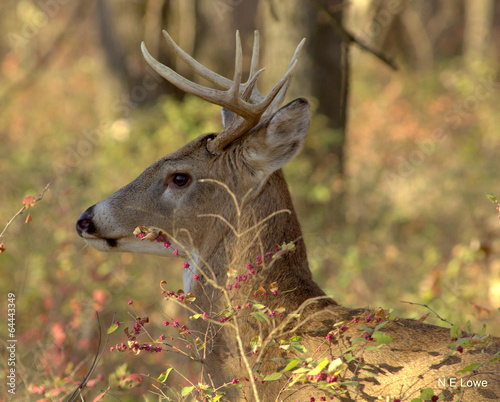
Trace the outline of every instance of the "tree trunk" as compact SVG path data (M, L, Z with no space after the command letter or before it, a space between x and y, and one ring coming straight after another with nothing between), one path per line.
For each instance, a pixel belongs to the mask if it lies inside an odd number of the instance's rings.
M273 66L272 71L266 71L263 76L268 91L284 72L297 45L303 37L308 38L294 76L294 82L289 91L290 98L301 96L310 97L317 106L315 112L324 123L323 130L323 138L317 139L315 148L307 145L304 154L311 166L309 184L314 186L317 178L319 185L327 185L329 194L318 199L308 199L304 208L310 209L321 204L321 210L328 210L327 216L321 217L318 229L324 229L341 225L344 221L344 172L345 158L344 154L349 70L348 61L348 48L339 32L335 29L330 17L318 9L315 3L298 0L266 1L260 3L259 21L265 40L262 65ZM338 21L342 23L342 0L321 0L323 6L334 12Z
M465 64L472 71L483 64L488 55L490 48L491 31L493 23L495 4L494 0L465 0L465 20L463 50L463 56Z

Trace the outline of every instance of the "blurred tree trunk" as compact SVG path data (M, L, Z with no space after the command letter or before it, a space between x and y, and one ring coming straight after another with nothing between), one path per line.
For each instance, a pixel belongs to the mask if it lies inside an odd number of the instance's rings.
M463 50L463 57L466 66L473 71L477 67L484 63L489 54L491 39L491 33L495 8L495 0L465 0L465 20Z
M348 61L348 48L341 35L334 27L328 16L317 8L313 2L306 2L299 0L261 1L258 21L265 40L262 65L279 66L271 71L266 71L264 75L267 90L275 83L284 72L297 45L303 37L308 38L294 76L294 82L290 89L289 96L294 98L300 96L309 97L316 106L315 112L324 123L323 131L327 136L312 141L316 146L307 146L304 153L310 164L309 177L309 185L327 186L329 195L309 198L306 208L322 205L318 210L328 211L327 215L317 219L319 228L323 229L341 225L344 221L344 193L345 157L344 153L349 70ZM321 0L322 5L334 12L338 22L342 23L343 13L341 0Z
M133 3L120 0L113 2L109 2L102 0L96 0L96 18L101 48L110 74L106 79L118 82L121 86L125 97L133 98L131 102L135 105L156 99L160 94L165 92L166 85L161 84L144 91L144 81L146 76L150 77L152 73L143 60L140 50L141 41L145 41L151 54L160 59L166 53L161 38L161 28L165 27L166 4L165 0L150 0L140 3Z
M233 7L222 1L196 1L196 36L194 54L196 59L214 71L222 75L232 77L234 65L235 43L235 29L233 14Z
M130 75L125 62L126 57L126 53L119 38L116 28L105 0L97 0L96 4L97 10L97 17L99 36L106 61L111 71L118 75L121 80L125 83L128 88L132 88L132 78Z

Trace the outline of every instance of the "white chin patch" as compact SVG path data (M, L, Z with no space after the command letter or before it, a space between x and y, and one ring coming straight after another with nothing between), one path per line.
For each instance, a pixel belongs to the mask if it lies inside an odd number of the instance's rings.
M162 256L171 256L174 249L173 249L171 245L168 249L164 247L163 242L152 241L146 240L141 240L134 237L125 237L117 240L115 251L137 253L150 254ZM109 251L113 251L112 249Z
M108 240L104 239L89 237L85 237L84 240L92 247L100 251L109 252L126 252L148 254L163 256L174 256L173 251L175 250L175 246L171 245L168 249L164 247L163 242L143 240L130 236L132 237L126 237Z

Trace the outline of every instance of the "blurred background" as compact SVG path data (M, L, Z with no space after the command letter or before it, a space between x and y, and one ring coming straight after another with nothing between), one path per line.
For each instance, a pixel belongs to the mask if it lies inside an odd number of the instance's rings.
M485 192L499 193L500 108L500 1L356 0L142 0L2 0L0 8L0 229L22 207L25 196L37 196L50 181L50 190L31 210L32 222L24 224L26 213L14 222L1 239L6 249L0 256L2 323L7 321L7 293L16 294L17 379L16 400L62 400L83 379L97 350L98 328L94 312L98 311L104 333L113 318L132 328L135 316L150 317L149 332L176 335L160 324L168 318L187 322L183 313L164 303L159 283L166 279L173 290L181 287L182 260L125 254L105 254L85 248L73 227L79 214L132 180L152 162L202 133L221 130L219 108L181 93L164 81L145 64L139 48L143 40L154 57L192 79L190 71L170 53L160 34L166 28L179 45L212 70L233 77L235 29L241 30L245 68L248 72L254 28L261 31L261 66L268 66L259 85L265 93L285 70L300 38L308 37L288 98L304 96L312 102L314 114L305 149L285 170L309 249L310 264L316 279L337 301L349 306L393 309L394 314L418 319L430 311L401 301L426 304L447 320L465 325L468 320L477 333L486 323L488 332L500 335L500 220ZM197 383L197 369L174 354L141 355L109 352L109 347L125 340L121 330L112 334L102 359L83 395L90 400L105 390L122 400L157 399L156 379L170 364ZM4 395L7 356L1 352L0 393ZM134 390L122 390L137 383L130 374L150 375ZM0 339L7 339L8 325L1 324ZM171 376L173 383L187 383L179 374ZM425 322L441 324L432 314Z

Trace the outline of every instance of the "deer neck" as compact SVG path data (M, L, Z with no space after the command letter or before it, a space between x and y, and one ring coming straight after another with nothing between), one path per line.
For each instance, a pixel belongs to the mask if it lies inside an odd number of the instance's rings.
M306 248L299 223L283 173L279 170L271 176L258 195L252 198L242 205L240 218L233 212L229 220L236 229L236 233L222 222L218 222L212 232L223 233L218 240L212 239L200 251L201 267L209 277L215 273L217 284L230 294L231 299L241 302L259 292L258 296L273 293L273 289L277 286L279 294L270 300L271 305L282 303L281 292L291 292L283 296L290 308L296 309L305 299L325 295L314 282L308 265ZM222 301L221 291L200 281L192 284L192 291L207 307L213 307L217 301ZM294 243L293 250L274 256L279 245Z

